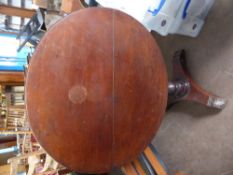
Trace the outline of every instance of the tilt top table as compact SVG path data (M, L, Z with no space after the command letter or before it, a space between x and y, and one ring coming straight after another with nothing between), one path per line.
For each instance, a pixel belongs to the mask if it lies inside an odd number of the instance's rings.
M113 168L120 166L136 158L138 154L142 152L150 142L159 127L167 105L168 88L167 72L159 49L156 42L152 36L141 24L131 17L117 10L101 8L89 8L72 13L56 24L48 31L39 44L34 54L28 70L26 84L26 104L31 127L37 139L44 149L56 160L68 168L83 173L100 173L107 172Z
M104 173L130 162L140 154L152 140L160 125L166 109L169 94L169 104L182 100L189 100L201 103L210 107L221 109L225 106L226 101L219 97L202 89L190 76L185 65L185 51L178 51L173 58L173 68L174 76L172 81L168 83L166 70L160 50L154 38L141 24L131 17L117 10L102 8L89 8L75 12L61 20L50 29L41 40L32 58L27 72L26 87L26 106L31 127L35 136L44 149L57 161L72 170L82 173Z

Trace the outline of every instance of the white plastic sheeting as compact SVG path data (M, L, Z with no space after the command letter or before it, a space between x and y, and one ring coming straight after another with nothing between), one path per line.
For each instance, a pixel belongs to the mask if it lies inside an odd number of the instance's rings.
M204 21L207 15L215 0L142 0L133 0L135 1L129 0L97 0L97 2L103 6L120 10L132 16L143 24L149 31L153 30L164 36L171 34L179 34L194 37L198 36L203 26L205 21Z

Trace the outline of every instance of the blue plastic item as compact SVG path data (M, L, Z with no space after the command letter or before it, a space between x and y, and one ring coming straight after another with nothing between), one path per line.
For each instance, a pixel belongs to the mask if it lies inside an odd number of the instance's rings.
M191 0L186 0L186 4L185 4L183 13L182 18L185 19L187 15L187 11L191 2Z
M153 11L149 9L148 12L152 13L153 16L156 16L160 11L164 5L166 1L167 0L161 0L158 8L153 10Z

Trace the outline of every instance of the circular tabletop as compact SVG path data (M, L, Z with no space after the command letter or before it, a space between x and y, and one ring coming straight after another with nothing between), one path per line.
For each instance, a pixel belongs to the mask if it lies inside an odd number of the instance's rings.
M135 158L142 152L152 139L159 127L167 105L167 74L161 53L152 35L136 20L120 11L103 8L90 8L75 12L55 24L45 35L39 44L30 63L26 83L26 105L31 127L35 136L44 149L56 160L68 168L83 173L100 173L107 172L130 161Z

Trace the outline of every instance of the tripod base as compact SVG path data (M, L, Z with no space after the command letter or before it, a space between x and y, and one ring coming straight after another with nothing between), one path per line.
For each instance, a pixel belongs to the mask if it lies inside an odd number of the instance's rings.
M204 89L193 80L187 70L186 63L185 51L181 50L176 52L173 58L173 80L169 83L168 87L169 97L169 104L172 104L179 101L183 100L187 100L197 102L205 105L209 107L218 109L222 109L224 108L226 104L226 100L212 93L207 91Z

